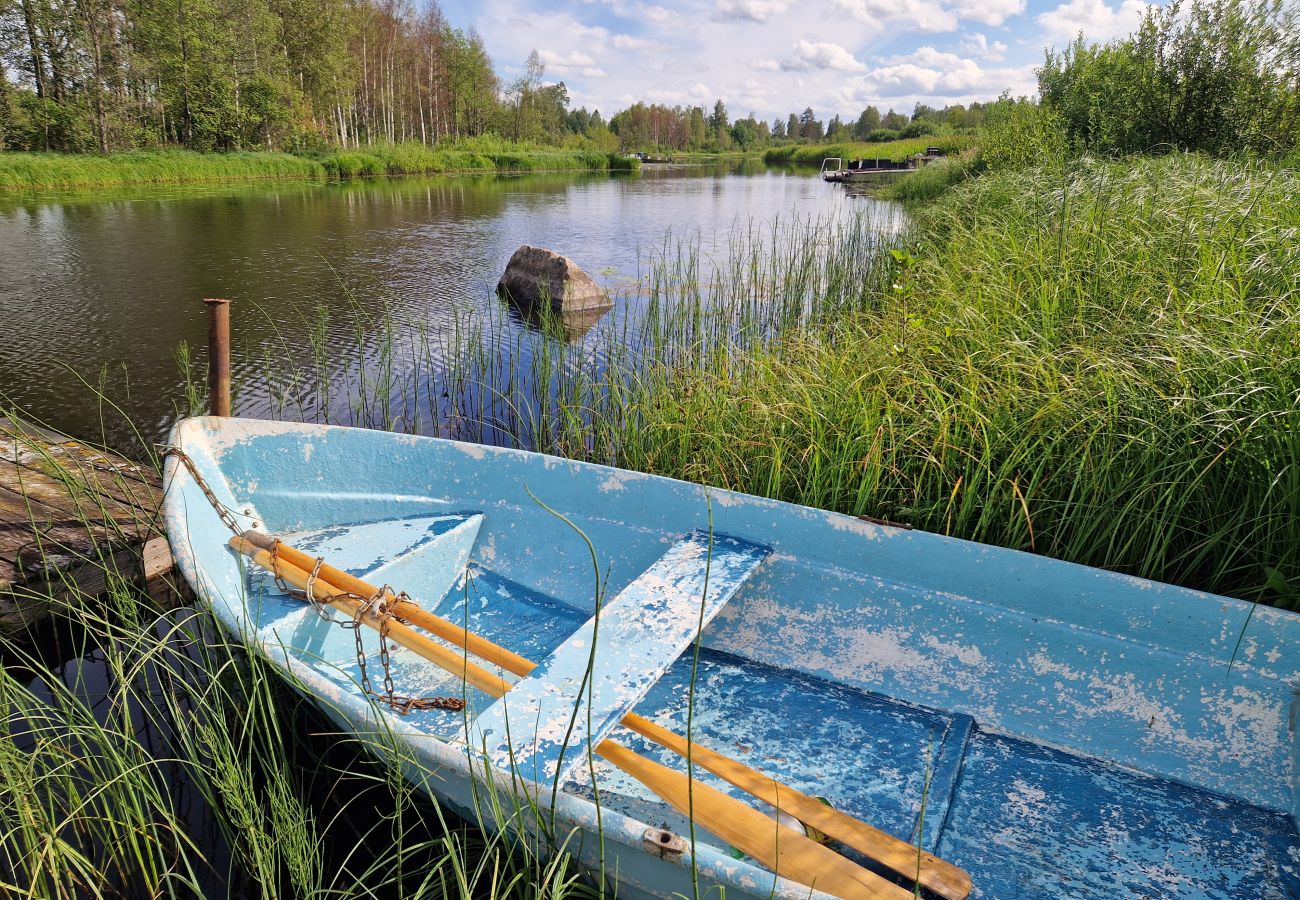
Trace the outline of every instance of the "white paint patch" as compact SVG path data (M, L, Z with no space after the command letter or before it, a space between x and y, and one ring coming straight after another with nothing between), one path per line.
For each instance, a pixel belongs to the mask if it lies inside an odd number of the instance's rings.
M1050 659L1041 651L1040 651L1031 656L1027 660L1033 672L1040 677L1053 674L1071 681L1076 681L1082 678L1083 674L1072 669L1068 666Z
M837 513L826 512L825 517L825 523L835 530L858 534L873 540L877 540L885 536L885 528L858 518Z
M604 479L598 486L601 492L616 492L625 491L627 483L647 479L646 475L625 470L615 469L609 471Z
M964 666L975 668L981 668L985 666L985 660L978 647L961 645L954 642L944 642L932 635L926 635L923 639L923 643L933 650L941 654L952 658Z

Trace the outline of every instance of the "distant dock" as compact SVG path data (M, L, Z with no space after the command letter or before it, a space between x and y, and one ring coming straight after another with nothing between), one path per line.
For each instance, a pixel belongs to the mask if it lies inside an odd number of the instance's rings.
M148 591L160 606L174 605L180 581L172 576L173 563L163 530L160 506L163 487L157 473L117 455L20 420L0 416L0 631L13 634L48 618L75 595L102 595L114 583L133 582Z

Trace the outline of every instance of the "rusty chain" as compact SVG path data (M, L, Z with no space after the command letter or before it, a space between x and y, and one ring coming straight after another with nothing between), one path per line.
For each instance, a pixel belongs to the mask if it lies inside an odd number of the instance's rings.
M344 629L353 631L361 686L366 695L402 715L418 710L440 709L459 712L465 708L465 701L459 697L436 696L415 697L397 694L392 674L388 635L389 626L392 621L409 624L391 611L392 602L412 602L405 593L394 595L390 587L385 585L369 598L351 592L339 591L330 598L349 600L358 604L351 620L336 620L328 611L327 602L316 597L314 588L324 561L319 556L307 578L305 591L292 587L279 574L279 555L280 540L276 537L271 552L271 569L277 589L289 596L309 603L321 618ZM173 456L184 465L222 522L236 536L242 535L243 531L230 509L220 501L200 473L192 459L179 447L168 445L160 448L163 456ZM379 644L379 657L383 672L383 692L375 691L369 675L361 627L367 615L378 620Z

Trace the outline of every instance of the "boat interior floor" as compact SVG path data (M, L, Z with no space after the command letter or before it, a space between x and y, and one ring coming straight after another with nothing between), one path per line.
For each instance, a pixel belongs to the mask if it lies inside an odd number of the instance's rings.
M1291 817L1116 765L986 729L966 715L921 707L710 649L683 653L635 708L638 712L867 822L926 848L971 873L975 898L1286 898L1300 896L1300 841ZM589 614L474 564L436 606L437 613L536 662L544 658L588 619ZM689 824L639 784L599 759L592 761L600 804L690 838ZM392 652L393 679L402 694L463 694L460 681L399 648ZM464 736L467 721L490 705L491 699L470 689L466 712L420 711L407 717L412 726L449 740ZM350 638L315 661L323 674L353 690L360 675ZM685 770L684 759L619 727L612 738L666 765ZM262 625L291 613L264 577L256 587L263 598ZM593 796L587 764L562 789L570 793ZM742 792L696 768L701 780L739 797ZM711 835L697 830L696 839L726 847Z

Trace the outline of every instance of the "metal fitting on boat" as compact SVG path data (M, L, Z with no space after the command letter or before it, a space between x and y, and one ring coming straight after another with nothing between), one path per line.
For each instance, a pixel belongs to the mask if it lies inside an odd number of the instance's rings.
M670 855L678 855L684 853L689 847L688 843L681 837L664 829L651 827L646 829L643 835L643 841L648 849L658 853L662 859Z

